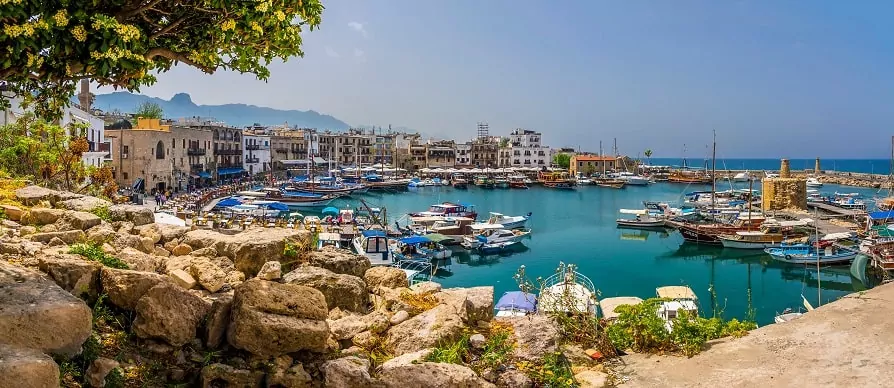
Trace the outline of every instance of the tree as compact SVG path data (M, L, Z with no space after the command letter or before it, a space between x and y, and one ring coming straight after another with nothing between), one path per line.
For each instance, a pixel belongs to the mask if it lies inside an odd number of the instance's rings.
M25 115L12 124L0 126L0 168L13 177L26 177L46 186L59 187L70 190L85 179L86 171L81 161L81 156L90 148L84 136L69 136L64 128L37 119L32 115ZM79 134L83 129L84 124L73 124L69 129L71 133Z
M557 153L553 159L553 163L560 168L567 169L570 167L570 163L571 155L567 153Z
M644 151L644 156L649 160L649 164L651 164L651 160L650 159L652 155L652 150L650 149L648 149Z
M210 74L219 69L250 73L263 80L269 77L268 65L276 58L284 60L303 55L301 33L305 28L311 30L320 25L323 6L319 0L269 0L247 1L207 0L199 2L183 0L111 0L51 2L28 0L3 1L3 26L0 30L0 46L7 51L0 58L0 77L7 92L0 96L0 108L8 105L9 93L26 97L39 117L58 118L63 107L68 105L78 79L89 78L101 84L133 91L156 82L155 74L167 71L178 62L188 65Z
M136 108L134 115L137 117L155 119L161 119L163 116L163 111L161 107L157 104L149 101L145 101Z

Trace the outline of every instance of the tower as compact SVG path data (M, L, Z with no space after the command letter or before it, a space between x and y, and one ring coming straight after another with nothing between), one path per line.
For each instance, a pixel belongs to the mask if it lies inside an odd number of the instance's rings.
M78 101L81 109L88 112L91 110L91 107L94 97L89 90L89 79L84 78L80 80L80 90L78 94Z

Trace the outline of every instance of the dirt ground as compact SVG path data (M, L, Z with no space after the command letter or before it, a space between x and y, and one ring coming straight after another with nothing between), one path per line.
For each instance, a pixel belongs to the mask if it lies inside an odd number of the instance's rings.
M889 284L861 293L856 293L824 306L790 322L762 327L742 338L715 341L709 345L709 349L690 359L670 356L653 356L634 354L623 358L624 365L618 369L619 375L627 380L622 387L894 387L894 284Z

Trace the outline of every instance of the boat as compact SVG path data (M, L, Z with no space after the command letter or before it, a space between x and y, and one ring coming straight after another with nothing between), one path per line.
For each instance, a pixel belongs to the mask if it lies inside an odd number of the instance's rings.
M624 305L636 305L642 303L642 299L638 297L625 297L611 297L600 300L599 305L603 319L609 322L616 320L620 314L616 311L617 307Z
M431 277L436 270L434 266L429 262L425 261L404 260L388 264L388 266L402 270L404 273L410 286L431 280Z
M855 196L839 196L830 200L829 204L845 209L858 210L866 210L866 202L860 199Z
M466 217L474 219L477 218L477 213L474 208L474 205L463 203L443 202L443 203L431 205L427 211L413 213L409 213L411 217Z
M454 188L459 189L467 189L468 187L468 181L460 175L459 176L458 174L453 176L451 183Z
M768 248L764 250L767 253L775 260L787 263L802 264L833 265L831 264L845 264L851 261L859 254L858 250L854 250L836 245L830 240L823 240L810 244L784 244L776 248Z
M683 170L672 171L668 176L667 182L673 183L696 184L711 184L714 180L705 171L699 170L681 169Z
M510 230L506 229L501 225L490 224L480 225L477 227L472 227L473 231L480 231L470 236L463 237L462 246L468 249L474 249L486 244L492 244L506 242L519 242L524 238L530 236L531 231L527 229L520 229Z
M485 222L472 225L473 230L477 225L486 224L495 225L493 224L501 225L505 229L512 229L523 228L532 215L530 212L526 215L522 216L507 216L500 213L490 212L489 217Z
M574 189L575 185L574 181L570 178L568 173L563 171L557 172L539 172L538 180L543 186L548 188L569 190Z
M697 296L690 287L684 286L664 286L656 289L656 294L658 298L665 299L661 303L658 309L657 315L665 321L665 326L668 331L672 331L673 322L681 312L686 312L693 317L698 316L698 311Z
M386 233L381 230L366 230L352 240L353 245L358 254L366 256L370 260L370 264L374 266L389 265L393 263Z
M876 202L876 206L879 210L883 211L887 211L894 210L894 197L889 196L878 200Z
M606 178L604 179L597 179L593 181L594 184L600 187L612 188L617 189L623 189L627 183L623 180L617 179Z
M492 179L486 175L479 175L474 178L474 184L479 187L486 189L492 189L495 187Z
M576 267L570 264L561 266L556 273L544 281L538 300L538 312L542 314L558 313L577 314L586 314L595 317L598 312L598 292L590 279L576 271Z
M485 255L498 254L506 252L511 250L516 244L520 244L520 241L504 241L502 242L490 243L486 243L479 245L477 249L481 254Z
M774 323L783 323L788 322L801 317L804 313L800 311L794 311L790 308L786 308L782 313L775 316L774 319Z
M509 177L510 188L517 189L529 189L528 182L529 180L525 176L521 175L514 175Z
M512 317L532 315L536 313L537 299L536 295L520 291L511 291L503 294L495 305L496 317Z
M806 181L806 186L809 187L815 188L822 187L823 183L816 178L814 177L808 177Z
M746 249L765 249L779 246L788 239L806 236L806 233L798 233L794 231L794 227L806 226L813 220L807 219L794 221L766 222L761 225L760 230L750 231L738 231L733 234L722 234L717 237L725 248Z
M635 218L631 219L620 218L616 220L617 225L621 227L634 228L650 228L665 227L665 218L661 216L652 216L649 211L644 209L640 210L620 209L620 214L626 214L635 215Z
M395 261L406 260L420 260L443 259L450 257L453 254L451 250L425 236L416 235L402 238L398 240L391 246L392 256Z
M302 192L267 188L263 190L267 193L267 198L282 202L286 204L290 207L303 208L325 207L341 195L335 194L326 195Z
M687 222L670 223L676 227L685 241L701 244L712 245L723 245L719 237L721 234L734 234L741 231L759 230L760 225L766 219L762 216L754 216L749 211L746 215L738 214L736 220L729 224L720 223L704 224L698 224Z
M456 243L461 242L464 235L471 233L470 225L474 223L474 219L466 217L444 217L437 216L433 217L411 217L411 223L408 227L412 233L417 234L430 236L432 234L438 234L446 236L450 238Z
M592 179L589 178L584 176L580 176L576 178L576 184L580 186L585 186L592 185L593 183Z
M510 188L510 182L508 178L502 177L496 177L494 180L494 187L502 189L506 189Z
M740 173L735 174L731 180L734 182L747 182L754 179L753 178L748 170L743 172L738 172Z
M318 243L316 249L321 251L324 247L331 246L337 248L342 248L341 241L341 235L337 233L319 233L317 236Z
M625 185L638 186L647 186L652 182L648 178L641 176L628 172L622 172L617 175L616 179L624 181Z

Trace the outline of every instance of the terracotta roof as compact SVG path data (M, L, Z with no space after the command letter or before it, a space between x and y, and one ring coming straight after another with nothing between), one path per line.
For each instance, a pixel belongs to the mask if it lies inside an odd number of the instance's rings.
M581 162L605 161L615 161L616 159L615 157L609 156L587 155L574 155L573 160Z

